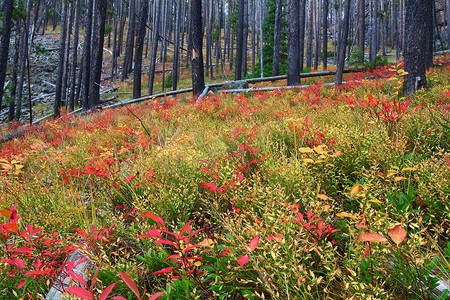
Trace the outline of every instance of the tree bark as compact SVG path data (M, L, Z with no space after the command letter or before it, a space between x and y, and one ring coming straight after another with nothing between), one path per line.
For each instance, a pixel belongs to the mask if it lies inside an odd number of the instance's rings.
M1 110L4 91L4 82L5 84L7 66L9 49L10 41L10 36L12 24L11 20L13 11L14 4L14 0L5 0L3 6L4 10L3 11L3 27L1 44L0 49L0 110Z
M377 55L378 45L378 15L377 17L378 11L378 0L372 0L371 15L371 44L369 56L369 61L373 61Z
M336 76L335 85L338 86L342 84L342 81L345 61L346 53L346 47L348 36L349 28L349 24L350 4L351 0L345 0L345 4L344 17L342 24L340 37L338 49L338 60Z
M129 7L128 26L126 39L125 50L123 61L122 73L121 80L124 81L128 76L132 68L133 54L134 45L135 27L135 0L131 0Z
M426 55L427 47L426 42L427 28L423 25L426 23L429 16L429 10L431 10L431 0L408 0L406 4L405 27L404 60L405 71L409 73L405 76L405 80L403 84L403 92L407 95L411 95L421 88L427 88L426 73Z
M279 74L279 63L280 56L281 34L281 30L282 8L282 4L283 6L282 0L277 0L276 11L275 13L274 40L273 55L272 76L278 76Z
M190 4L191 4L191 19L190 17L191 27L190 38L192 42L192 80L193 94L197 95L201 94L205 87L204 78L203 56L202 51L203 38L202 15L202 4L201 0L192 0Z
M107 2L109 0L95 0L95 20L93 40L93 66L91 70L91 82L89 90L90 104L90 108L97 107L100 103L100 90L102 69L103 55L104 38L106 18Z
M290 86L299 85L301 81L300 78L301 67L300 62L300 49L303 45L300 45L300 13L299 9L300 5L299 0L289 0L288 6L289 10L288 43L288 69L287 84Z
M135 99L141 97L141 86L142 64L142 59L144 42L146 30L147 17L148 13L148 0L141 0L139 13L139 17L137 25L137 29L138 29L136 42L135 57L135 61L133 79L133 98Z
M328 48L328 33L327 35L328 29L328 0L323 0L323 7L322 18L323 32L322 41L323 47L322 45L323 51L323 71L327 70L327 62L328 58L327 54Z
M237 41L236 53L235 74L235 80L241 80L242 78L242 69L243 59L244 39L243 41L244 35L244 19L245 5L244 0L239 0L238 15Z
M76 74L78 55L79 30L79 23L81 7L81 3L80 0L75 0L74 6L75 5L76 6L75 11L75 21L74 36L73 47L72 58L71 77L70 75L71 81L70 88L69 101L69 105L70 111L73 111L75 106L75 100L76 78Z
M180 29L181 25L182 13L183 2L182 0L178 0L176 3L176 12L174 37L175 41L174 50L173 64L172 73L172 90L176 90L177 88L177 84L179 79L180 53Z
M156 0L155 15L153 22L153 27L151 47L151 54L149 72L148 90L148 94L151 95L153 94L153 90L154 80L156 65L156 61L158 45L160 14L161 4L162 0Z
M94 1L89 1L86 16L85 37L84 41L83 58L83 70L82 74L83 78L82 77L83 87L83 95L82 106L84 110L88 110L90 107L89 94L89 90L91 78L90 76L91 64L91 51L92 29L92 19L93 7Z
M68 5L66 1L61 2L63 6L62 10L63 10L62 22L63 21L61 29L60 45L59 54L59 61L57 70L56 89L54 108L54 117L56 120L60 115L60 111L62 98L63 76L64 72L65 54L65 49L67 29L67 21Z
M312 61L313 41L313 4L311 0L309 1L308 12L308 24L307 22L308 34L307 46L306 55L306 67L310 69L312 66Z
M362 52L359 58L359 62L362 63L364 62L365 42L365 0L359 0L358 3L358 50ZM396 19L395 22L397 21Z

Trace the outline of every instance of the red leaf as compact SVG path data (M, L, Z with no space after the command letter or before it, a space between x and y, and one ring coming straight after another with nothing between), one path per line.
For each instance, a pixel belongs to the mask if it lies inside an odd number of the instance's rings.
M112 298L110 299L112 300L128 300L122 296L116 296Z
M128 277L125 273L121 272L119 272L122 279L127 285L135 294L140 300L140 294L138 289L136 285L132 279Z
M168 240L161 239L161 240L156 241L156 243L160 245L163 244L171 245L178 249L178 246L174 243Z
M202 170L211 174L211 171L207 168L202 167L202 168L199 169Z
M151 274L154 275L168 273L172 273L173 271L173 267L168 267L170 268L165 268L160 270L153 273Z
M183 248L183 252L186 252L192 249L203 246L198 244L197 244L195 245L191 245L187 247L184 249Z
M366 232L364 233L360 233L359 236L359 241L366 242L386 242L387 240L385 237L376 233Z
M160 238L162 237L160 232L156 229L150 229L148 234L145 234L137 236L138 238L143 237L156 237Z
M24 280L20 282L17 286L18 289L20 289L25 285L27 281L25 280Z
M78 274L73 272L74 271L69 271L71 272L68 272L71 278L72 278L79 283L83 284L83 285L87 286L87 284L85 280L82 276Z
M250 251L253 251L256 247L258 243L259 237L259 235L256 235L250 242Z
M99 297L99 300L106 300L108 296L114 287L117 283L116 281L115 283L114 283L109 286L103 291Z
M15 264L19 269L23 269L24 267L24 263L22 259L18 258L14 258L13 260Z
M238 260L238 262L241 268L243 266L249 261L249 257L246 255L241 256Z
M164 222L162 218L156 216L151 213L147 213L142 216L149 218L153 220L157 223L161 225L164 225Z
M166 293L166 291L162 292L160 292L153 295L148 299L150 300L154 300L158 298L162 295Z
M79 298L87 300L94 300L94 299L90 292L83 288L79 287L68 287L66 290L66 291Z
M182 227L180 231L179 236L182 236L185 230L188 234L192 234L190 233L192 232L190 224L193 222L191 221L189 222Z
M149 180L150 180L150 178L154 176L153 169L150 169L146 176L146 179Z

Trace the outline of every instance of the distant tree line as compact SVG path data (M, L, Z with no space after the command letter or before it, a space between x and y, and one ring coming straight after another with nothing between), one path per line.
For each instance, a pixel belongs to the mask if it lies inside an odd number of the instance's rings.
M59 116L61 107L71 111L78 107L91 110L100 104L100 89L105 80L116 79L124 80L133 75L133 98L141 98L143 78L148 78L146 93L151 96L154 92L170 88L175 91L180 78L180 69L191 71L193 91L197 96L204 90L205 78L224 77L231 72L236 80L244 78L288 74L288 85L300 85L300 73L321 67L325 70L331 65L337 65L336 84L342 84L342 71L346 61L362 65L379 61L381 57L392 53L398 59L405 59L406 76L405 92L412 93L418 88L426 86L425 69L432 65L433 50L449 48L450 26L446 23L450 16L450 0L301 0L62 0L2 0L0 4L2 14L0 54L0 110L8 110L8 120L20 120L23 105L31 109L30 72L30 53L38 49L34 37L58 30L60 37L54 107L54 117ZM161 86L156 86L155 75L158 71L162 76ZM105 50L111 54L105 60Z

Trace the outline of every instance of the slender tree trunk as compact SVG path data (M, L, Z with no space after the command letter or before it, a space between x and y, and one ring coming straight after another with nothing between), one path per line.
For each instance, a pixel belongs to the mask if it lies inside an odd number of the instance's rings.
M320 27L321 29L320 22L320 8L319 1L321 0L315 0L314 3L315 8L314 12L315 28L315 35L314 40L315 38L314 55L314 69L317 70L318 68L319 57L320 49Z
M377 46L378 42L377 36L378 38L378 15L377 17L378 11L378 0L372 0L371 15L371 44L369 56L369 61L373 61L377 55L378 45Z
M156 65L156 61L158 45L159 32L160 14L161 4L162 0L156 0L155 15L153 25L153 29L151 47L151 53L149 73L148 90L148 94L151 95L153 94L153 88L154 82L153 84L155 73Z
M135 57L135 62L133 78L133 98L135 99L141 97L141 84L142 64L142 60L144 41L146 31L146 27L148 11L148 0L141 0L139 13L139 17L137 25L137 29L138 29L136 42Z
M102 68L103 55L104 37L106 19L107 1L109 0L95 0L95 23L93 39L93 66L91 70L91 82L89 90L90 104L90 108L98 106L100 103L100 91Z
M241 80L242 78L242 65L244 62L243 58L244 40L244 21L245 5L244 0L239 0L238 15L237 41L236 54L235 76L235 80Z
M260 30L259 35L260 55L260 73L261 71L260 77L262 78L264 77L264 73L263 54L263 18L264 20L263 13L263 6L264 0L260 0L260 11L259 9L260 15L260 19L259 28Z
M174 53L173 61L172 76L172 90L176 90L178 81L179 80L180 50L180 28L182 16L181 17L182 11L183 2L182 0L178 0L176 3L176 10L174 38L175 38Z
M323 51L323 71L327 70L328 52L327 54L328 48L328 0L323 0L323 5L322 20L323 30L322 34L323 34L322 39L323 47L322 45Z
M362 52L359 58L359 62L362 63L364 62L365 42L365 0L359 0L358 3L358 50ZM396 19L395 22L397 21Z
M300 4L299 11L300 16L299 17L300 26L299 29L299 60L300 70L301 74L303 72L304 60L304 51L305 47L304 46L305 42L306 12L306 0L299 0Z
M92 28L92 19L93 7L94 1L89 1L88 6L86 18L86 24L84 44L83 55L83 96L82 105L83 109L88 110L91 105L89 99L89 89L91 78L90 74L91 66L91 50Z
M64 68L65 58L65 49L67 29L67 23L68 5L66 1L62 1L63 9L62 7L63 12L62 21L63 21L61 29L60 47L59 52L59 61L57 70L56 89L54 108L54 119L58 118L60 115L60 111L62 100L62 93Z
M122 73L121 80L124 81L128 76L131 71L132 67L133 53L134 46L135 26L135 0L131 0L130 3L129 8L128 27L126 39L125 50L123 61Z
M79 19L81 8L81 1L79 0L75 0L74 5L76 6L75 11L75 18L74 39L73 44L72 61L71 74L70 78L71 78L70 90L69 99L69 103L70 111L73 111L75 106L75 100L76 78L76 74L78 55L79 30Z
M289 86L298 85L301 83L300 76L301 71L300 68L300 47L303 47L300 44L300 10L299 12L300 5L299 0L289 0L288 7L289 18L288 35L288 60L287 83Z
M344 66L345 62L346 52L346 47L348 36L349 28L349 24L350 4L351 0L344 0L345 2L344 18L342 26L341 31L338 50L338 62L336 76L335 85L338 86L342 84Z
M274 30L274 40L273 55L272 76L278 76L279 74L279 62L280 56L281 34L281 30L282 8L282 4L283 6L282 0L277 0L276 5L275 19Z
M28 18L23 21L20 42L19 66L18 81L16 99L16 104L15 119L19 122L21 115L21 109L23 97L23 91L25 79L25 74L26 70L25 70L28 51L28 41L27 37L29 33L29 29L30 19ZM31 0L28 0L27 7L27 15L29 15L31 11L32 4Z
M121 57L120 56L122 52L123 44L123 40L124 28L126 20L125 13L125 8L126 2L124 1L120 1L121 5L121 10L120 15L118 40L117 51L117 57Z
M3 24L2 37L0 49L0 112L1 110L4 91L4 82L5 84L7 66L9 49L10 41L10 36L12 24L11 20L13 11L14 4L14 0L5 0L3 4Z
M201 0L192 0L190 10L191 8L191 27L190 38L192 42L192 80L193 94L197 95L201 94L205 87L204 78L203 56L202 51L203 36L202 17L202 4Z
M309 70L312 66L312 62L313 34L313 5L312 0L309 1L308 12L308 24L307 22L308 30L307 50L306 53L306 66Z
M242 77L240 78L244 78L247 74L247 53L248 43L247 45L248 37L248 0L244 0L244 19L243 26L244 24L243 31L243 47L242 52L243 50L242 57Z

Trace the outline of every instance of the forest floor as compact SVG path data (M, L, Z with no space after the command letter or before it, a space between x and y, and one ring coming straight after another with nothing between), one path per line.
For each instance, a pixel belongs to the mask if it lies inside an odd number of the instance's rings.
M367 73L346 75L346 83L339 87L325 87L323 82L310 79L308 88L239 94L211 93L202 99L165 97L127 106L93 112L80 118L65 113L60 119L44 122L21 137L1 144L0 153L0 279L0 299L41 299L62 273L78 284L64 291L86 299L105 299L107 295L156 299L366 299L440 299L434 289L449 276L450 238L450 56L437 58L435 67L427 72L429 87L410 98L402 96L403 69L401 63L374 69ZM68 254L77 248L82 249L95 265L86 275L92 279L92 285L72 271L75 266L64 262ZM131 79L117 85L125 91L129 91Z

